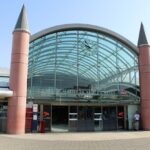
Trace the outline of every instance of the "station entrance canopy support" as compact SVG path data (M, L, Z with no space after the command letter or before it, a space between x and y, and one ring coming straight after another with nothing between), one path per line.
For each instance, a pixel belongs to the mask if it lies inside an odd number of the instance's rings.
M140 30L138 43L139 51L139 63L140 79L141 97L141 114L142 126L144 130L150 130L150 116L149 118L150 110L150 91L149 93L150 87L150 45L148 43L144 29L144 27L142 23L141 26Z

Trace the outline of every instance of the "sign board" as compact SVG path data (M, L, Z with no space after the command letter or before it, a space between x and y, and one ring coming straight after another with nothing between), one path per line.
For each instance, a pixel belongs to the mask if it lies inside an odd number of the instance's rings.
M33 106L33 102L31 101L30 100L27 104L27 108L32 108Z
M37 114L34 114L33 116L33 120L37 120Z
M38 112L38 104L33 104L33 112Z

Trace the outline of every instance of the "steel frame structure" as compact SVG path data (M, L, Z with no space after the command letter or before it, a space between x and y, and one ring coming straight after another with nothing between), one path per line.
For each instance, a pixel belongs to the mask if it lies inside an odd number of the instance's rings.
M84 91L87 87L93 96L97 92L104 92L110 84L110 88L114 83L118 88L115 90L119 91L126 87L120 85L126 85L127 88L131 87L139 91L139 81L138 58L138 52L135 46L129 42L125 39L112 32L102 29L97 29L96 27L90 26L83 28L84 25L74 25L74 29L72 25L66 25L51 29L47 29L39 33L32 36L30 43L29 59L28 74L28 98L36 99L38 94L39 99L45 98L45 95L47 95L47 99L55 98L56 99L62 95L62 91L73 90L77 95L80 91ZM139 96L134 93L131 94L139 100ZM128 90L128 94L130 95Z

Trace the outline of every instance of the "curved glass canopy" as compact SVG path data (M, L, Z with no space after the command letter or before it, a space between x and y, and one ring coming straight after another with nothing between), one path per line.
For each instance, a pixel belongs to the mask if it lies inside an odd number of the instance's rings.
M29 61L28 72L28 99L39 99L43 100L46 99L50 101L75 101L79 100L83 101L100 102L121 102L119 101L128 102L132 102L139 101L140 94L139 89L138 61L137 55L134 50L129 47L122 42L109 35L99 32L88 31L88 30L73 29L71 30L65 30L47 34L41 37L37 38L30 43Z

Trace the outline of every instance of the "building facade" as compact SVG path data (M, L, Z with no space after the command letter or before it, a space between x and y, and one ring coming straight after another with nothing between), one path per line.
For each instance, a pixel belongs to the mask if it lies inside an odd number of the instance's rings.
M118 34L110 30L93 25L83 24L69 24L52 27L41 31L33 35L30 35L27 22L25 9L24 5L19 17L13 33L13 42L9 89L13 92L8 100L7 133L14 134L24 133L28 128L30 131L35 130L44 123L44 127L47 132L52 131L99 131L122 130L128 130L132 129L133 116L136 111L139 111L141 115L141 129L150 130L150 121L149 116L150 106L149 81L150 83L149 64L149 46L145 34L143 25L141 25L138 43L137 47L130 41ZM3 98L9 96L3 94ZM32 112L31 110L28 106L33 107Z

